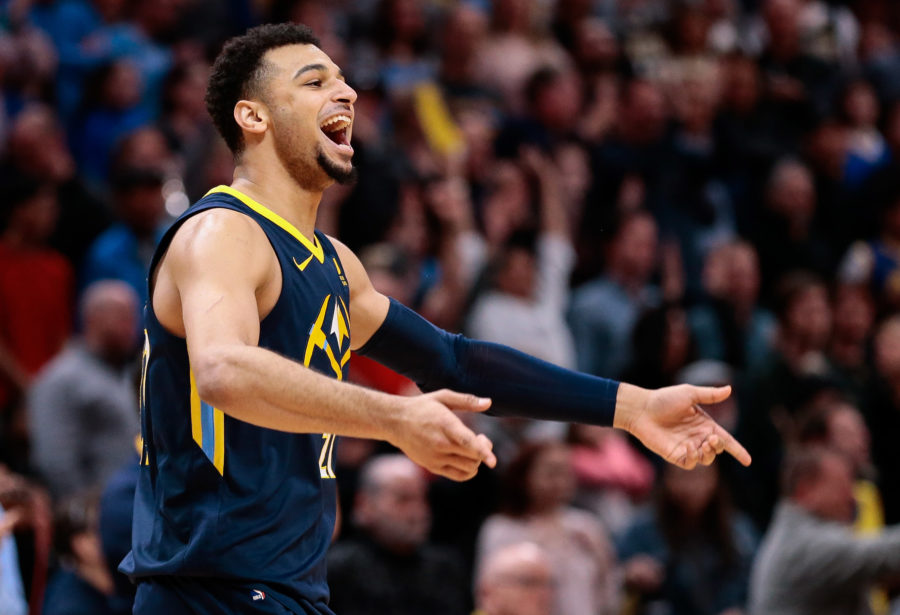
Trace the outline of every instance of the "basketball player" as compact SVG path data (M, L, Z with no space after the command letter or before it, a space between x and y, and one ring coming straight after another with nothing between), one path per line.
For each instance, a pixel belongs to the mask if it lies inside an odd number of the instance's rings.
M284 24L260 26L228 42L214 65L207 94L208 110L236 159L233 185L215 188L180 217L164 237L151 264L141 400L144 447L135 503L133 546L121 569L138 581L136 614L227 613L330 614L324 564L335 516L334 435L381 439L392 443L425 469L458 481L473 477L481 463L496 464L489 439L471 432L452 411L468 411L613 425L630 431L667 460L684 467L710 463L725 450L747 465L750 455L696 405L721 401L730 391L682 386L652 391L564 370L507 348L448 334L374 290L357 257L338 241L313 230L321 194L333 181L346 182L353 178L351 135L356 94L305 26ZM416 397L396 397L341 382L352 349L413 378L427 394Z

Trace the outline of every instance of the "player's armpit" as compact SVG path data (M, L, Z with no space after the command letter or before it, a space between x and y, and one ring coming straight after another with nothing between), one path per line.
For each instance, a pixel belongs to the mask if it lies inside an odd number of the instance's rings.
M336 239L329 237L336 250L341 261L348 281L350 296L350 307L351 321L350 325L351 349L356 350L363 346L382 325L387 315L390 304L389 299L377 291L373 286L362 264L356 255L346 246Z

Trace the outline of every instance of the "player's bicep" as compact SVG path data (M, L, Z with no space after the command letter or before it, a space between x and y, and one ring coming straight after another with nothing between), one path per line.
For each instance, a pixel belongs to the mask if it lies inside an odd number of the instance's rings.
M262 250L258 235L263 233L248 217L224 209L201 213L186 222L173 240L166 258L180 302L186 341L192 365L202 364L221 347L235 345L257 345L259 337L259 317L257 292L265 282L267 272L267 250Z
M387 315L390 304L389 299L374 288L362 264L353 252L342 243L330 237L341 261L348 281L350 296L350 326L351 348L355 350L361 347L367 342L383 323Z

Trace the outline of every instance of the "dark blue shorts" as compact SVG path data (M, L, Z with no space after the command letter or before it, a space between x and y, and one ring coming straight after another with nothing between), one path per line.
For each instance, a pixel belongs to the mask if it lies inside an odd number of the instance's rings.
M235 582L229 580L189 577L167 577L143 577L138 584L133 613L140 615L319 615L322 611L313 608L298 610L295 602L288 599L264 584Z

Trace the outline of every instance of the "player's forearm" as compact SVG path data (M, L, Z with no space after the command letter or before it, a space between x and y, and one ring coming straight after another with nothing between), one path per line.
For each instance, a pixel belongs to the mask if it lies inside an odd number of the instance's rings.
M612 425L620 387L618 382L567 370L501 345L474 341L442 331L394 301L382 326L360 351L413 379L424 391L445 387L493 399L490 414L606 425ZM640 389L626 386L620 403L628 409L640 399Z
M403 416L393 396L335 380L268 350L253 346L230 345L211 349L192 361L199 395L203 400L235 418L267 428L299 433L325 432L348 436L390 440Z

